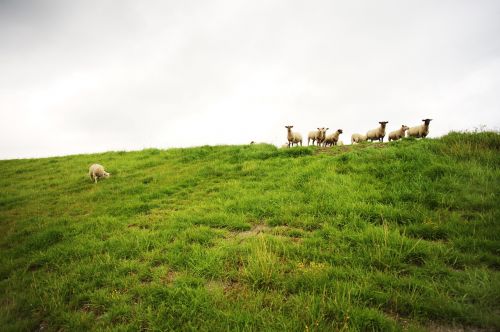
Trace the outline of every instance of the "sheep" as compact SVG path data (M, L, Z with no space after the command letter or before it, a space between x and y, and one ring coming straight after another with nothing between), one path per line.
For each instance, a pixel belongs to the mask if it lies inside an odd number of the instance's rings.
M337 146L343 146L344 144L345 143L341 140L340 139L337 143Z
M400 129L393 131L389 133L388 138L389 141L394 140L398 140L404 137L405 137L405 133L409 128L408 126L404 125L402 125Z
M99 164L94 164L89 167L89 175L92 181L93 181L96 183L99 178L106 178L110 176L111 174L105 171L103 166Z
M314 146L315 142L317 142L317 145L320 146L324 140L326 135L326 131L330 128L326 128L322 127L323 128L317 128L317 131L313 131L309 132L308 137L308 147L311 139L313 143Z
M380 126L378 128L370 130L366 133L367 139L368 141L369 139L372 143L375 139L376 140L383 142L384 136L385 136L385 132L386 124L389 122L387 121L386 121L379 122Z
M364 142L367 141L367 136L362 134L360 134L354 133L356 134L352 134L351 139L351 144Z
M292 132L291 128L293 128L293 126L289 125L291 126L285 126L285 129L286 127L288 131L287 133L288 147L293 146L294 143L297 144L300 142L301 147L302 145L302 137L300 133L296 132Z
M407 133L408 137L423 138L424 138L428 135L429 129L429 124L432 119L424 119L421 121L425 122L421 125L409 128Z
M338 130L331 134L326 136L324 142L324 147L328 146L337 145L337 143L339 139L339 135L343 133L342 129L338 129Z

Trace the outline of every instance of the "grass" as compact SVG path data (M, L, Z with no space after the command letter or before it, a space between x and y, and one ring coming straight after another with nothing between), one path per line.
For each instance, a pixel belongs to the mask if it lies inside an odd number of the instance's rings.
M369 331L455 329L500 330L500 321L500 134L491 132L451 133L439 139L414 140L319 149L315 147L277 149L272 145L222 146L81 155L54 158L0 161L0 326L3 331L142 330L160 331L167 330L350 330ZM89 164L101 162L113 176L94 185L86 175Z

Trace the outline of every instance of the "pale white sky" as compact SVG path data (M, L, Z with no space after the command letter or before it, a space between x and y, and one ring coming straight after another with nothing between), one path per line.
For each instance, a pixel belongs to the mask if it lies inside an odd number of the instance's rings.
M340 139L348 143L353 132L363 133L377 126L379 121L389 121L388 132L402 125L419 125L422 118L433 118L430 137L440 136L451 130L471 129L480 125L500 129L500 0L479 0L283 1L268 0L262 1L92 1L0 0L0 159L50 156L114 150L132 150L150 147L160 148L223 144L246 144L253 140L280 145L286 141L286 125L291 124L307 139L307 132L321 126L345 130Z

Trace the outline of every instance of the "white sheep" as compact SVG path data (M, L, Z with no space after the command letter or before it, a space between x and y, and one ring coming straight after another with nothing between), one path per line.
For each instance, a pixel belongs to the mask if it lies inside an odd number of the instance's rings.
M343 133L342 129L338 129L338 130L329 135L326 136L324 141L324 145L325 147L328 146L337 145L337 143L339 139L339 135Z
M105 171L103 166L99 164L94 164L89 167L89 175L92 181L93 181L96 183L99 178L106 178L110 176L111 174Z
M323 142L325 138L326 134L326 131L330 128L326 128L322 127L323 128L318 128L316 129L318 130L309 132L308 137L308 147L311 139L313 143L313 146L316 142L319 147Z
M404 137L405 137L405 133L409 128L408 126L404 125L402 125L400 129L393 131L389 133L388 138L389 141L394 140L398 140Z
M300 133L296 132L292 132L291 128L293 128L293 126L289 125L291 126L285 126L286 129L287 127L287 133L288 147L293 146L294 142L296 145L300 142L301 147L302 145L302 137Z
M386 121L379 122L380 126L378 128L370 130L366 133L367 139L368 141L369 139L372 143L375 139L376 140L383 142L384 136L385 136L385 132L386 124L389 122L387 121Z
M428 135L429 129L429 124L432 119L424 119L421 121L425 122L421 125L409 128L407 133L408 137L423 138L424 138Z
M367 141L367 136L362 134L354 133L356 134L352 134L351 139L351 144L364 142Z

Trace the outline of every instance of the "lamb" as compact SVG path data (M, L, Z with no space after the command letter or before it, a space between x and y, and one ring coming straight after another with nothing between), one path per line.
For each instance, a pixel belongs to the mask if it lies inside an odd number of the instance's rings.
M286 127L288 131L287 136L288 143L288 147L293 146L294 143L297 144L300 142L301 147L302 145L302 137L300 133L296 132L292 132L291 128L293 128L293 126L289 125L291 126L285 126L285 129Z
M389 122L387 121L386 121L379 122L380 126L378 128L370 130L366 133L367 139L368 141L369 139L372 143L375 139L376 140L383 142L384 136L385 136L385 132L386 124Z
M362 134L360 134L354 133L356 134L352 134L351 139L351 144L364 142L367 141L367 136Z
M342 129L338 129L338 130L331 134L325 137L324 144L325 148L327 146L337 145L337 143L339 139L339 135L343 133Z
M404 125L402 125L400 129L390 132L389 136L388 134L388 139L389 141L394 140L398 140L404 137L405 137L405 133L409 128L408 126Z
M110 176L111 174L105 171L103 166L99 164L94 164L89 167L89 175L92 181L93 181L96 183L99 178L106 178Z
M323 128L317 128L317 131L313 131L309 132L308 137L308 147L311 139L313 143L314 146L315 142L317 142L317 145L320 146L324 140L326 135L326 131L330 128L326 128L322 127Z
M421 121L425 122L422 125L409 128L407 133L409 138L410 137L420 138L424 138L428 135L429 129L429 124L432 119L424 119Z

